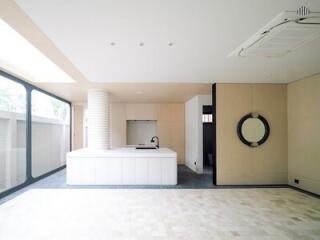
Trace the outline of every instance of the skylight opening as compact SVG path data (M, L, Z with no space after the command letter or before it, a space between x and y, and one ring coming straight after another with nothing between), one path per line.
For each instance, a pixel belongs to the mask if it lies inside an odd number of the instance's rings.
M15 74L20 75L26 79L35 82L42 82L59 83L57 82L71 83L75 82L72 78L61 69L47 57L22 36L1 19L0 20L0 67L14 72Z

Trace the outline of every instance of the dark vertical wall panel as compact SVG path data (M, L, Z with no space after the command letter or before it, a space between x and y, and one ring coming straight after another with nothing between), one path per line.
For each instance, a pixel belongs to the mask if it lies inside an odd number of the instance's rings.
M212 147L213 173L213 184L216 185L217 181L217 175L216 168L217 170L216 161L217 163L216 158L216 118L216 84L213 84L212 87L212 132L213 136L212 141L213 145Z

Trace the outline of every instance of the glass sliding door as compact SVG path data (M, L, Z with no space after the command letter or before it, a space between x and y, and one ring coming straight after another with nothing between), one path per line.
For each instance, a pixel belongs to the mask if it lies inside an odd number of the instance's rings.
M22 184L26 181L26 124L27 102L27 94L26 89L23 85L3 76L0 75L0 193Z
M66 153L70 150L71 134L70 130L71 106L70 102L42 90L4 71L0 70L0 198L4 197L13 192L40 179L42 175L49 173L65 165L66 161Z
M70 105L67 103L51 96L37 90L32 90L31 95L32 117L32 176L35 178L65 165L66 161L66 154L70 149Z

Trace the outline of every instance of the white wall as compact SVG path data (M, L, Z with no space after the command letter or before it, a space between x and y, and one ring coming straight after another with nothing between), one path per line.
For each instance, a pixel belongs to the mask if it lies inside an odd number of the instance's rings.
M26 178L26 127L25 114L15 113L4 111L0 111L0 193L4 190L20 184L24 182ZM69 151L70 141L69 135L70 131L70 126L60 121L52 119L34 116L32 119L32 173L34 177L38 176L61 166L65 164L66 158L66 153Z
M288 183L296 187L319 194L320 194L320 113L320 74L309 78L291 83L288 86L288 174ZM298 179L300 183L295 183L294 179Z
M63 123L62 121L40 117L33 117L32 120L32 175L36 177L62 166L66 164L66 153L70 151L70 128L69 123L67 124Z
M197 171L197 167L196 163L198 162L198 134L199 136L198 127L194 127L198 125L198 99L197 97L193 97L193 98L186 102L185 105L185 162L186 166L195 171Z
M0 192L20 184L24 182L26 178L26 155L25 132L26 127L25 122L25 114L12 113L5 111L0 111ZM25 131L20 131L23 129Z
M202 115L202 107L205 105L212 105L212 95L197 95L185 103L185 162L188 167L194 171L198 173L203 173L203 136Z

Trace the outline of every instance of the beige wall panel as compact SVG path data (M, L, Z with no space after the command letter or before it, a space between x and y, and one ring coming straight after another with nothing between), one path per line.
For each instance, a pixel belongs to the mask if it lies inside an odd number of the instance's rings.
M238 184L283 184L287 183L287 115L286 111L287 107L286 85L262 84L217 84L217 181L219 185ZM242 116L253 111L261 114L268 120L271 129L271 133L267 142L259 147L255 148L250 148L242 143L238 138L236 130L238 122Z
M158 121L167 122L171 122L173 120L173 116L172 116L174 109L173 105L176 105L174 104L156 104L156 117Z
M126 108L126 114L127 120L156 120L156 105L154 104L125 104Z
M83 130L84 124L83 122L84 118L83 113L84 115L84 107L81 105L73 105L72 108L72 115L73 123L72 130L73 128L72 140L73 144L72 146L72 150L75 150L83 148Z
M117 103L112 103L111 106L111 144L112 148L119 147L126 145L126 127L127 129L126 122L126 106L125 104Z
M313 77L292 83L288 85L288 164L289 174L288 178L289 184L315 193L320 194L320 75L318 75ZM295 185L294 179L299 179L300 183Z
M157 120L157 134L160 140L160 147L167 147L177 152L178 156L178 164L185 164L185 158L184 154L185 150L185 129L184 108L184 104L142 104L113 103L111 108L112 116L112 147L114 148L126 145L126 120Z

